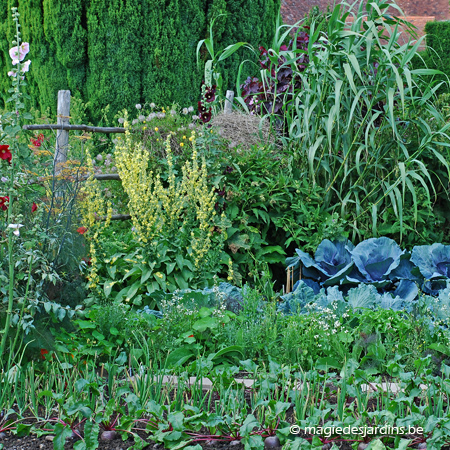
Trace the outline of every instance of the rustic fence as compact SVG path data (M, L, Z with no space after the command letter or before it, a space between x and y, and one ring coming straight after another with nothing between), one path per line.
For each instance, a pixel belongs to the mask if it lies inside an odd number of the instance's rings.
M106 134L121 133L125 133L125 128L121 127L101 127L70 124L70 110L71 94L69 90L58 90L57 107L57 124L42 124L26 125L22 128L29 131L50 130L56 130L56 140L54 160L54 175L59 175L62 166L67 162L69 147L69 131L83 131L91 133L102 133ZM224 113L229 114L232 112L234 92L229 90L226 93L226 97L224 105ZM110 173L108 174L95 174L93 178L99 181L112 180L121 181L119 174ZM127 220L132 217L127 214L116 214L111 216L111 220ZM78 182L87 179L85 176Z
M70 104L71 96L69 90L58 90L57 113L57 124L24 125L23 129L32 131L45 130L56 130L56 140L54 160L54 176L59 174L63 165L67 162L69 147L69 131L84 131L92 133L103 133L107 134L116 133L125 133L125 128L119 127L99 127L83 125L74 125L70 124ZM107 174L95 174L94 178L100 181L111 180L115 180L120 181L120 175L113 173ZM132 217L127 214L116 214L111 216L111 220L127 220ZM87 177L77 178L77 181L84 181Z

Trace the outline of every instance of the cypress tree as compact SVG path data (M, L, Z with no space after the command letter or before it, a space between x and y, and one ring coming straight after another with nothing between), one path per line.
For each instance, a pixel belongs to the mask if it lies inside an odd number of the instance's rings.
M142 92L142 76L143 64L142 60L143 42L142 23L144 19L140 0L112 0L108 2L101 0L92 0L87 10L88 66L86 86L87 94L87 99L90 103L91 116L95 119L100 119L100 110L109 104L109 120L122 108L130 108L141 100Z
M44 27L46 38L52 52L66 71L65 76L67 80L66 87L71 90L72 94L76 92L83 92L86 80L87 46L87 31L85 27L85 0L70 0L70 2L63 0L44 0L44 14L45 18Z
M38 105L42 112L49 108L55 114L58 89L68 89L79 94L89 106L91 120L97 124L102 116L101 110L110 105L107 115L109 123L119 110L147 101L166 106L173 102L183 106L195 105L200 96L200 86L203 76L203 69L196 66L196 50L198 41L209 36L209 25L212 19L222 14L226 15L216 19L213 30L215 51L239 41L247 41L255 47L268 44L272 38L276 16L281 0L109 0L16 0L0 0L0 95L3 100L9 96L10 81L7 73L11 66L8 52L13 34L10 7L19 6L24 41L30 42L30 71L27 77L28 91L32 97L31 105ZM241 60L248 58L256 61L256 56L241 49L220 66L225 88L235 89L236 74ZM247 74L253 73L255 68L247 67ZM202 60L209 58L202 49Z
M206 0L172 0L164 2L157 0L146 0L145 4L144 37L145 42L144 55L145 67L143 81L143 95L145 100L165 105L174 102L184 106L194 105L197 100L201 79L201 72L196 63L196 47L202 32L205 28L206 20L205 8Z

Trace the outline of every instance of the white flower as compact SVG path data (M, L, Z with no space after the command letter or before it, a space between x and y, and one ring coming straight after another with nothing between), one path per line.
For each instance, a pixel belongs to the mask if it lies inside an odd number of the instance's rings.
M137 104L135 105L136 109L140 110L142 107L142 105L141 104Z
M194 111L194 107L192 106L191 105L188 109L188 112L193 112Z
M188 109L187 108L183 108L182 113L185 115L189 114L188 113Z
M119 118L118 121L121 125L122 124L124 123L124 118Z
M15 71L9 71L8 74L8 76L14 77L18 75L17 74Z
M151 108L155 108L156 107L155 103L152 102L150 105Z
M1 176L1 181L3 182L7 182L8 180L8 178L3 176L2 178Z
M9 224L8 227L14 229L13 234L17 236L21 235L20 234L20 231L19 231L22 226L23 228L23 225L21 224Z

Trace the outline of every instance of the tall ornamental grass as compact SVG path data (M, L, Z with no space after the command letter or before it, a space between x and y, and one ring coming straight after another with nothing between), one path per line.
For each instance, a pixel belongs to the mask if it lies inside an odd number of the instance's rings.
M374 0L365 5L360 1L352 5L346 3L338 4L323 22L322 16L312 19L309 29L283 25L278 27L271 49L266 52L269 62L260 72L260 79L266 88L265 109L282 131L284 144L294 148L298 167L311 183L325 189L323 209L340 214L352 227L353 238L373 236L383 233L397 233L400 242L407 231L417 231L419 222L430 227L435 201L448 201L446 188L449 180L448 127L442 113L436 106L436 92L440 85L431 83L431 76L438 71L426 69L412 69L411 60L418 50L423 38L402 44L406 31L413 31L411 25L393 14L402 15L399 9L392 1ZM280 113L277 108L267 108L267 99L271 95L271 101L284 104ZM287 87L282 74L292 76L291 86ZM295 38L306 31L308 36L301 35L301 40Z

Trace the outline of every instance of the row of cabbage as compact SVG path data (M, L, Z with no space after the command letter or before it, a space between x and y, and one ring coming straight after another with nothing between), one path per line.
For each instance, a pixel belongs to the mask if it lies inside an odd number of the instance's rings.
M283 296L279 309L285 313L300 312L312 307L323 308L331 304L358 307L369 307L378 306L397 310L404 309L410 310L419 296L426 297L432 304L434 298L447 304L450 291L448 285L450 281L450 246L438 243L414 247L411 252L404 250L393 240L385 237L367 239L355 246L348 240L331 241L326 239L320 243L313 257L297 248L297 255L286 260L289 275L293 281L293 291Z

